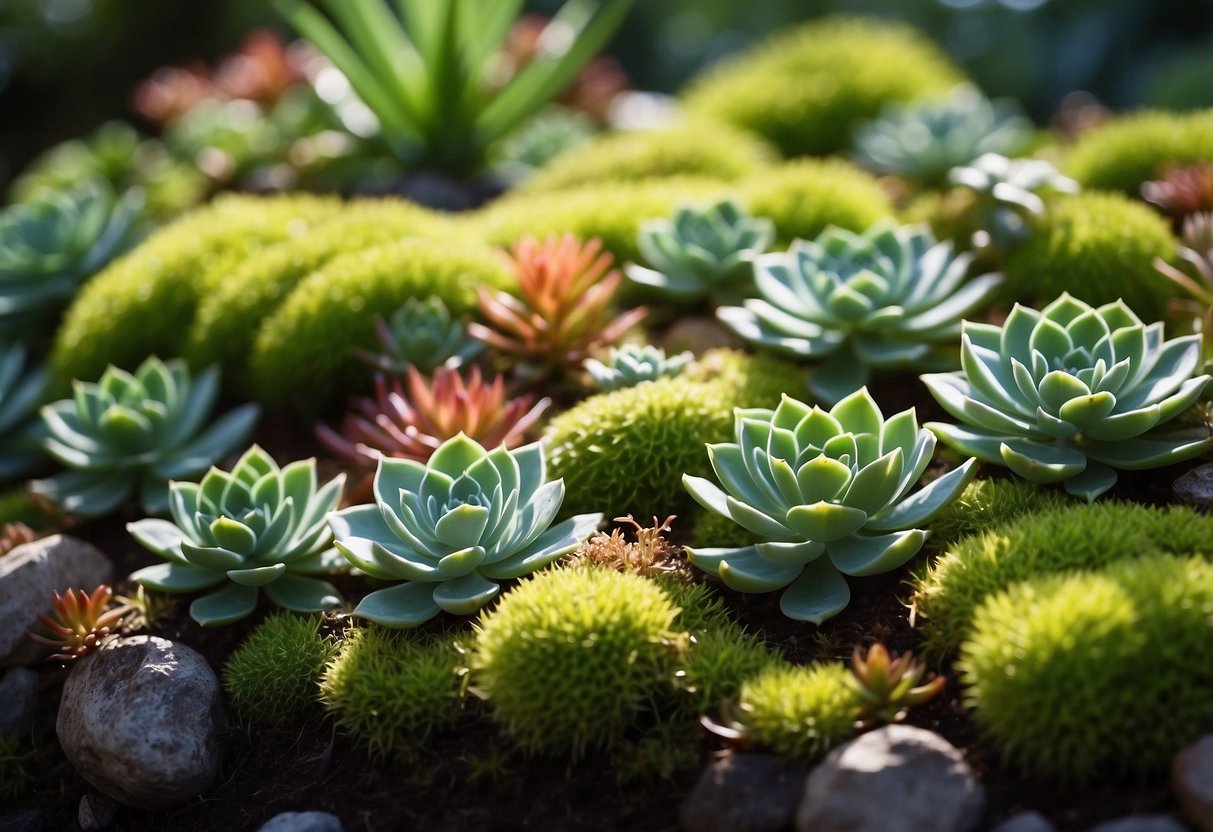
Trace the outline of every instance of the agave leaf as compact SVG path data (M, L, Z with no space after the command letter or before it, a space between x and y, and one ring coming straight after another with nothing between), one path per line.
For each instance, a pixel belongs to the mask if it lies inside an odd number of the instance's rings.
M225 574L182 563L173 562L157 564L143 568L131 574L130 578L146 588L158 591L173 593L188 593L211 587L225 581Z
M1089 396L1075 398L1068 401L1060 407L1058 414L1060 418L1072 424L1081 430L1086 430L1103 422L1112 412L1116 408L1117 402L1116 397L1109 393L1096 393Z
M903 456L900 449L895 449L865 466L855 473L846 494L840 501L845 505L858 510L869 516L874 515L886 507L894 498L900 489L903 464Z
M1070 494L1083 498L1088 502L1092 502L1108 490L1116 483L1118 476L1116 470L1096 462L1089 462L1084 471L1064 481L1065 490Z
M524 549L496 562L482 564L478 573L488 578L501 580L521 577L549 564L561 556L573 551L601 526L603 515L598 513L575 515L547 529Z
M482 536L489 519L490 512L487 507L464 504L452 509L439 519L435 527L435 534L440 542L455 549L473 546L481 541Z
M210 525L210 530L213 538L221 548L237 554L241 561L252 553L256 546L257 538L253 531L246 525L230 517L222 516L215 519ZM226 568L235 568L233 565Z
M820 624L844 610L850 599L850 592L847 583L828 558L819 558L807 565L801 573L784 592L780 599L780 608L784 615L792 619Z
M279 580L286 571L286 565L281 563L260 567L240 569L231 569L226 573L228 578L236 584L252 587L261 587Z
M865 531L878 532L901 530L925 525L941 510L957 498L977 473L977 459L970 459L958 467L936 479L913 494L890 506L885 510L871 517L865 525Z
M285 574L265 587L266 594L270 601L279 607L299 613L311 613L320 612L343 603L341 597L333 586L327 582L313 578Z
M714 513L724 517L730 517L726 494L714 483L704 478L683 473L682 482L686 491L701 505Z
M1201 350L1200 346L1201 336L1193 335L1174 339L1166 343L1153 361L1142 362L1142 374L1138 375L1135 389L1119 397L1122 408L1133 409L1162 400L1180 388L1183 382L1192 377L1200 362Z
M435 561L402 545L394 539L376 540L371 542L371 554L376 564L383 570L391 573L394 579L427 582L434 582L443 579Z
M47 479L32 481L29 485L30 490L56 504L66 513L89 517L99 517L114 511L133 494L136 484L133 474L128 471L97 472L85 471L65 471Z
M852 469L848 466L824 456L817 456L805 463L797 473L801 498L798 503L813 503L833 500L838 497L852 480Z
M819 502L812 504L792 507L786 514L786 524L798 533L809 539L818 540L829 543L853 534L865 525L867 513L860 509L833 503Z
M769 488L761 487L751 475L742 457L742 449L735 444L727 443L707 444L709 460L717 476L729 494L739 501L746 503L768 515L781 515L785 509L784 504ZM717 492L720 492L716 485L700 478L692 478L701 483L705 483ZM699 500L706 507L712 508L705 501ZM688 484L688 489L695 497L695 493ZM721 510L721 515L728 516L726 512Z
M217 459L227 454L247 440L259 415L259 409L256 405L250 404L238 408L224 415L199 437L168 457L152 465L151 470L156 477L166 480L191 478L203 472Z
M1115 414L1086 428L1085 432L1089 438L1101 442L1116 442L1139 436L1154 427L1161 419L1161 407L1155 404L1148 407Z
M853 576L869 576L891 571L907 562L919 552L928 534L921 529L909 529L882 535L872 536L858 534L832 542L827 547L830 561L841 573Z
M1020 476L1033 482L1046 484L1060 482L1082 472L1087 464L1087 455L1068 445L1042 442L1014 437L1006 437L1001 446L1001 456L1004 463Z
M759 555L773 563L790 566L802 566L822 555L825 550L825 544L819 541L810 540L793 542L772 542L755 544L754 549Z
M804 567L797 565L778 564L764 558L751 546L734 551L720 560L717 568L719 576L726 585L737 591L749 593L769 592L783 588L793 581L802 571Z
M930 430L951 447L967 455L985 461L1002 465L1001 446L1008 437L980 429L964 427L948 423L938 422L928 422L923 426Z
M1094 443L1087 449L1087 454L1091 459L1116 468L1134 470L1153 468L1172 464L1193 458L1213 448L1213 439L1205 429L1197 431L1181 431L1167 435L1157 433L1147 437L1124 439L1111 444Z
M486 579L477 573L472 573L461 577L438 584L434 589L432 595L434 602L445 611L458 615L471 615L500 594L500 587L495 583Z
M237 583L230 583L218 591L195 600L190 607L190 615L193 620L204 627L222 626L236 622L250 615L256 607L258 591L255 587L242 585Z
M434 584L408 582L371 593L364 597L351 614L389 628L401 629L419 626L440 613L441 609L434 599Z
M384 568L374 559L373 542L365 538L357 537L352 537L334 541L335 548L348 563L365 574L380 580L400 580L395 571ZM371 506L361 506L358 508L375 508Z

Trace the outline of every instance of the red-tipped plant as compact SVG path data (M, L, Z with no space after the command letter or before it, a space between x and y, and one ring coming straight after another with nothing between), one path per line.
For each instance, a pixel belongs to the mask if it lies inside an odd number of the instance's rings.
M1171 166L1164 173L1161 179L1144 182L1140 188L1144 199L1158 207L1162 212L1178 220L1199 212L1213 210L1213 163L1202 163L1186 166Z
M616 317L609 307L623 276L612 267L614 257L604 250L598 237L583 243L570 234L559 238L553 236L542 242L528 236L516 243L507 259L518 280L520 297L480 288L478 306L490 325L469 324L470 334L500 351L549 370L575 370L594 351L614 342L646 316L643 308L635 308Z
M1213 359L1213 212L1200 212L1187 217L1184 221L1177 255L1180 262L1188 268L1186 272L1157 257L1153 264L1157 270L1186 293L1189 297L1172 300L1171 305L1176 314L1189 317L1194 321L1194 328L1202 334L1202 348L1204 360Z
M909 708L925 703L935 697L946 686L946 678L938 676L923 684L919 684L926 670L925 665L915 661L911 652L893 659L884 644L877 642L871 646L864 658L858 645L854 648L851 663L860 702L859 722L864 726L894 722L902 718Z
M36 540L38 535L31 527L21 522L9 522L0 527L0 556L8 553L18 546Z
M56 652L47 659L51 661L73 661L102 645L116 636L116 632L130 608L125 606L109 609L112 597L111 587L103 584L90 594L82 590L68 589L62 597L57 591L52 596L52 614L38 613L43 629L42 633L27 630L27 635L36 642L55 648Z

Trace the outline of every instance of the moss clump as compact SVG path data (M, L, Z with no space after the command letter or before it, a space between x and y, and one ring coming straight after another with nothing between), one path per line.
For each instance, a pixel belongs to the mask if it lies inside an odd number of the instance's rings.
M927 653L939 659L955 651L968 635L975 610L986 598L1020 581L1041 576L1098 567L1119 559L1155 552L1187 554L1204 550L1213 538L1213 518L1184 507L1155 508L1132 504L1104 502L1092 504L1079 504L1031 514L976 536L961 539L915 578L913 602L919 616L924 616Z
M321 618L276 612L259 625L224 664L224 685L233 704L244 716L255 721L280 726L291 724L311 702L318 700L317 683L336 649L332 639L320 634Z
M949 544L968 536L1005 524L1025 515L1036 514L1073 503L1073 499L1063 492L1017 478L1005 480L979 479L969 484L957 500L949 504L929 522L932 544L939 546Z
M704 364L720 364L708 375L698 370L591 397L552 420L545 433L552 475L564 477L566 492L562 512L605 511L609 517L631 513L638 517L669 513L694 518L694 504L682 485L682 474L711 476L705 443L730 441L735 407L774 407L782 391L799 395L804 388L803 370L771 358L751 358L728 352L708 356Z
M197 312L183 352L193 366L201 367L219 363L228 386L247 380L247 357L259 326L304 278L337 257L412 236L439 238L447 234L447 219L423 208L401 200L365 200L348 204L339 217L327 222L302 239L290 240L258 251L228 272L212 271L203 276Z
M677 775L702 765L704 732L695 721L685 720L659 721L647 728L642 736L622 742L615 748L611 756L611 769L619 785L650 784L655 780L673 780Z
M838 159L819 160L803 159L777 166L748 178L738 186L747 210L755 216L768 217L774 222L779 242L785 245L795 239L813 239L829 225L861 232L879 221L893 216L894 209L889 198L874 177L849 163Z
M736 716L748 740L783 756L807 759L819 759L835 746L851 737L860 702L852 674L844 665L832 663L797 666L780 663L769 666L742 684Z
M686 705L695 714L711 713L717 710L723 701L737 698L745 682L779 661L777 655L759 638L748 633L739 626L732 625L700 632L694 636L680 667L679 685L687 694Z
M664 177L697 176L729 182L738 180L768 165L776 156L775 150L754 135L725 124L693 121L664 128L609 134L595 139L581 147L563 154L542 169L523 187L528 192L552 191L610 182L635 181Z
M830 18L779 34L721 63L692 84L685 97L688 109L693 113L725 121L764 136L787 156L828 154L849 149L853 131L862 122L877 116L887 101L909 101L932 93L944 93L965 78L940 49L913 29L899 24L861 18Z
M1103 570L1019 584L989 599L975 615L972 637L964 644L961 667L977 722L1002 746L1006 755L1034 773L1074 782L1106 781L1127 775L1154 775L1166 770L1176 752L1213 729L1213 577L1213 566L1204 560L1157 556L1120 562Z
M1155 259L1171 260L1177 248L1166 221L1145 205L1111 193L1088 192L1057 200L1007 262L1003 292L1012 300L1046 304L1065 291L1089 303L1100 304L1122 299L1146 322L1162 317L1168 297L1175 295L1175 287L1154 268Z
M150 355L177 355L191 323L208 273L226 275L252 253L286 239L303 237L337 212L340 203L333 199L297 196L270 198L227 196L164 227L128 255L115 261L85 285L68 311L56 337L51 363L57 381L98 378L108 364L131 368Z
M419 638L415 635L373 627L352 629L336 655L326 666L320 686L320 697L335 717L337 725L367 747L374 758L408 760L414 758L430 733L452 727L459 719L462 707L462 684L459 673L461 660L450 638Z
M388 316L410 298L439 297L454 315L469 313L476 307L476 286L508 288L513 281L502 262L489 249L466 245L457 248L436 241L410 239L339 257L307 276L263 324L254 343L251 362L252 389L261 402L278 407L293 405L313 412L335 393L348 391L356 379L342 378L352 366L355 350L375 348L374 315Z
M676 573L668 573L652 578L669 596L672 602L679 610L675 623L675 629L696 635L707 631L725 629L737 626L733 618L718 593L705 583L692 583Z
M637 722L654 696L671 683L675 652L669 639L677 610L661 587L637 575L590 567L548 570L526 581L505 596L495 609L482 615L472 655L473 687L491 703L494 718L503 723L524 750L579 756L589 749L607 749L615 743Z
M1186 114L1145 111L1116 119L1084 134L1066 158L1064 172L1075 179L1085 188L1119 191L1133 197L1139 196L1142 182L1156 178L1171 164L1189 164L1213 159L1213 110Z

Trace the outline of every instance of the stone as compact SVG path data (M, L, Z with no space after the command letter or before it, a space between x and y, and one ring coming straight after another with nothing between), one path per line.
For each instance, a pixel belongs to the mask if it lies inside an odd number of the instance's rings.
M81 832L100 832L108 828L112 825L118 810L118 804L112 799L107 796L94 792L89 792L81 798L78 808L78 822Z
M1173 761L1171 785L1180 808L1180 814L1199 832L1213 832L1213 735L1208 735L1181 750Z
M64 686L56 729L63 751L82 777L97 789L126 805L151 809L166 808L199 795L213 783L220 771L221 735L226 726L219 681L203 657L186 646L153 636L137 636L114 641L77 661Z
M786 829L791 825L803 787L807 767L777 756L762 754L736 754L711 763L703 772L695 787L681 807L680 822L685 832L762 832Z
M16 667L6 671L0 678L0 737L16 734L25 734L29 732L37 710L40 682L39 673L26 668Z
M958 750L937 734L911 726L890 725L863 735L836 748L810 774L796 817L797 832L920 832L929 828L933 832L967 832L980 821L986 804L984 790Z
M1055 827L1042 815L1037 812L1022 812L1008 819L995 827L991 832L1055 832Z
M27 665L39 660L49 652L28 638L25 631L38 625L37 613L51 613L51 597L53 592L63 592L70 588L91 591L101 584L113 583L113 566L106 556L89 544L68 536L56 535L23 544L0 558L0 621L7 623L0 631L0 667Z
M343 825L337 817L329 813L316 811L307 812L284 812L277 815L260 827L258 832L344 832Z
M6 815L0 816L0 832L40 832L43 826L41 812L36 809L29 809Z
M1187 832L1187 828L1172 817L1165 815L1155 814L1157 815L1147 815L1133 816L1104 823L1092 828L1089 832Z
M1174 481L1173 486L1173 493L1178 500L1199 507L1208 507L1213 506L1213 463L1208 463L1189 470Z

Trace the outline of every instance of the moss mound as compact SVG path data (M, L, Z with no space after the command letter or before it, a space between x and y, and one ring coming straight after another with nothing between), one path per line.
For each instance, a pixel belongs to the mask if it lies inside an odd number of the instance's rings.
M693 714L715 713L723 701L735 699L740 693L744 684L780 660L761 639L748 633L737 625L708 630L695 635L680 666L679 686L687 693L685 703Z
M1176 752L1213 728L1213 566L1204 560L1157 556L1120 562L1103 570L1020 584L989 599L976 614L972 636L964 645L961 665L977 721L1002 746L1006 755L1032 772L1075 783L1114 780L1125 775L1155 775L1166 770Z
M1146 111L1118 118L1083 135L1065 160L1065 172L1086 188L1119 191L1133 197L1139 196L1142 182L1155 178L1171 164L1188 164L1213 159L1213 111L1207 110L1188 114Z
M1163 316L1167 299L1175 294L1174 286L1152 266L1155 259L1171 260L1177 248L1166 221L1145 205L1113 193L1088 192L1056 200L1045 217L1038 222L1026 241L1007 260L1003 292L1012 300L1047 304L1064 291L1095 305L1122 299L1147 323Z
M819 160L803 159L776 166L747 178L739 187L743 202L752 215L773 219L779 242L785 245L796 239L813 239L829 225L861 232L879 221L893 216L894 209L890 200L875 178L848 162L837 159Z
M235 708L244 716L254 721L281 726L292 724L308 705L319 699L318 682L327 664L334 656L337 648L331 639L320 634L321 618L276 612L260 624L228 659L223 670L225 688Z
M252 389L260 401L274 407L295 406L312 413L333 395L350 390L363 375L349 373L356 348L372 349L377 343L373 328L375 314L387 316L409 299L437 295L456 316L474 310L477 285L509 288L512 280L501 261L490 249L465 244L457 248L436 241L410 239L335 258L300 282L286 299L263 323L254 342L251 361Z
M988 529L1008 523L1022 516L1040 513L1075 503L1064 491L1043 487L1020 478L1002 480L977 479L968 485L958 499L949 504L930 521L931 543L936 546L945 545Z
M943 93L965 79L943 52L912 28L897 23L861 18L829 18L772 37L749 50L724 61L694 82L684 97L690 112L727 122L752 131L772 141L786 156L824 155L849 149L855 126L878 115L885 102L910 101L926 94Z
M844 665L835 663L794 666L781 663L771 665L742 684L735 719L744 726L747 739L780 755L815 760L854 734L853 725L860 706L860 699L851 673Z

